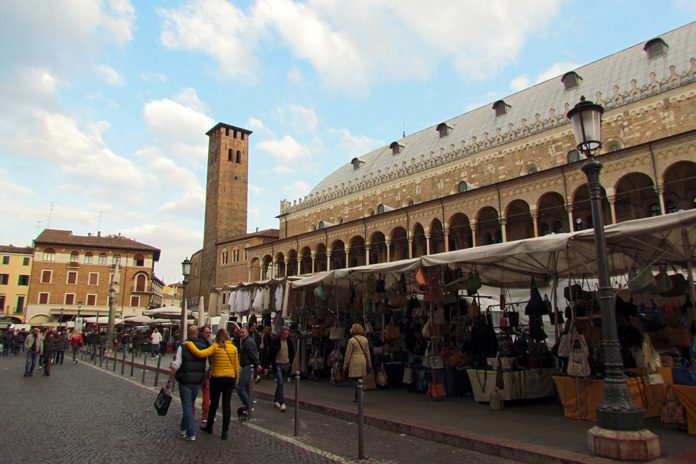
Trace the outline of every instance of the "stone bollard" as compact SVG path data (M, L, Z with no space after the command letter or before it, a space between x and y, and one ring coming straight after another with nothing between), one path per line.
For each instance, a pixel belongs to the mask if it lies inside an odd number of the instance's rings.
M358 445L358 449L359 459L365 459L364 440L364 418L363 395L363 383L361 378L358 381Z
M144 356L142 370L142 378L141 383L144 384L145 384L145 377L147 365L147 356Z
M300 399L299 401L300 376L300 372L298 371L294 374L295 380L295 394L294 417L294 436L298 436L299 432L299 405Z

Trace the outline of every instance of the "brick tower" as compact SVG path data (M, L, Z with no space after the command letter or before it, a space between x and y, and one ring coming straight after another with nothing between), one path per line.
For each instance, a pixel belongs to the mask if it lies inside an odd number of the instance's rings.
M206 133L209 137L204 236L201 265L199 294L205 298L206 309L210 299L210 294L216 284L216 271L218 262L216 244L247 233L248 161L248 142L251 131L223 123L219 123Z

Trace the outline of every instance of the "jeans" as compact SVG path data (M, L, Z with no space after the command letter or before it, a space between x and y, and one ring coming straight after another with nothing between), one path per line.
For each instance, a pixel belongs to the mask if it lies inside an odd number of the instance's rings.
M284 384L287 378L289 378L291 366L290 364L277 364L276 369L276 379L277 383L274 398L274 402L281 404L285 404L284 397Z
M97 352L97 346L96 344L92 344L91 346L90 344L90 360L94 360L96 356Z
M222 430L226 432L229 428L231 413L231 399L235 386L235 379L232 377L210 377L210 393L211 399L206 426L208 430L212 430L221 394L222 394L222 407L223 425Z
M158 344L151 344L151 357L155 357L159 355L159 349L160 345Z
M35 367L38 355L38 353L36 352L31 351L27 351L26 361L25 368L25 375L29 375L32 374Z
M241 367L241 371L239 384L237 386L237 392L241 402L243 406L245 406L250 412L252 407L253 403L251 388L251 380L253 377L253 365L249 365L247 366Z
M64 360L64 356L65 352L63 351L58 351L55 353L55 357L54 360L55 360L54 364L58 365L58 364L62 365Z
M195 436L196 423L194 416L194 405L199 389L199 384L185 384L179 383L179 388L180 396L183 412L180 428L181 431L185 431L187 436L191 437Z
M73 362L77 362L79 354L80 346L73 346L72 349L72 356Z

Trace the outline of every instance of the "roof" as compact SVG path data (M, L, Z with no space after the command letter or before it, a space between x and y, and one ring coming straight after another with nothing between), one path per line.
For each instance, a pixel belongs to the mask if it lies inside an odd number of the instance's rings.
M218 242L218 244L222 244L227 243L236 242L256 237L264 237L278 239L279 237L279 229L266 229L264 230L258 231L238 236Z
M33 254L33 247L18 247L11 245L0 245L0 253L6 253L25 254L29 254L29 255Z
M66 230L48 229L44 229L40 235L34 241L35 244L50 245L60 245L97 248L128 250L152 252L155 261L158 261L160 256L160 249L149 245L138 242L120 235L102 236L100 234L83 236L77 235L73 235L72 231Z
M211 133L215 131L219 128L225 128L239 131L251 135L253 132L247 129L242 128L224 123L220 122L219 122L207 132L206 131L206 135L210 135Z
M395 155L390 147L394 142L358 157L365 162L357 171L351 163L346 162L319 183L302 201L296 203L284 202L280 214L295 211L388 181L448 163L477 152L568 123L566 114L580 99L582 95L608 108L617 107L696 80L696 71L689 60L696 58L696 21L659 36L669 45L664 55L649 59L644 49L644 42L578 68L565 70L558 76L502 99L509 107L504 115L497 116L490 103L454 118L447 120L395 141L402 145ZM566 91L561 78L567 71L575 71L581 79L577 87ZM443 122L452 128L450 134L442 137L436 129Z

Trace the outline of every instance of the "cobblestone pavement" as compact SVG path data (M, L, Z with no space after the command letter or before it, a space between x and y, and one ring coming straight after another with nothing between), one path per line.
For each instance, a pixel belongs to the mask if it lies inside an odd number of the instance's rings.
M105 462L114 463L144 461L151 463L200 462L203 455L205 462L266 463L306 463L357 462L357 424L323 415L300 410L299 437L293 437L294 410L289 403L287 413L279 413L268 401L259 400L255 406L254 418L244 426L235 422L231 426L229 441L223 441L216 435L198 434L195 442L182 441L177 433L181 412L179 401L173 401L167 417L157 416L152 405L157 391L153 386L155 374L147 372L145 386L140 385L142 371L136 370L131 381L127 366L124 379L120 377L120 362L114 375L111 364L108 371L83 363L54 366L51 377L44 377L39 370L30 378L23 378L23 357L17 358L0 358L0 384L4 390L0 400L1 411L15 411L10 420L0 421L0 450L12 450L0 458L3 463L45 462L60 463ZM365 426L365 448L369 463L418 463L476 462L482 464L506 464L512 461ZM233 410L238 402L236 395L233 399ZM160 376L160 386L166 381Z

